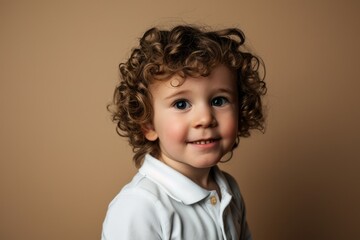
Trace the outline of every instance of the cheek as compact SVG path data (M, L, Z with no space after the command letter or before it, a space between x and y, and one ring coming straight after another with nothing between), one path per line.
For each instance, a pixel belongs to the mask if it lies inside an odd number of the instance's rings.
M234 138L234 140L237 136L238 128L238 118L236 114L229 114L229 115L223 117L224 124L221 125L223 134L230 138Z
M187 130L185 122L175 118L167 117L166 120L162 121L158 127L161 128L161 132L159 136L160 137L160 141L163 141L163 144L170 143L178 142L182 142L186 140L187 134Z
M237 127L237 122L233 121L232 122L228 122L228 124L224 126L224 132L230 137L236 138L237 134L238 126Z

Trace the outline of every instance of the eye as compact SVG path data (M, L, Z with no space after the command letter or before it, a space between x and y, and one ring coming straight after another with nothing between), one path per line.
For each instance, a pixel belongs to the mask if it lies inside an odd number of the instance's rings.
M228 103L229 102L227 98L223 97L216 97L211 100L211 105L214 106L219 107L224 105Z
M177 100L173 105L176 109L183 110L188 108L191 107L190 103L186 100Z

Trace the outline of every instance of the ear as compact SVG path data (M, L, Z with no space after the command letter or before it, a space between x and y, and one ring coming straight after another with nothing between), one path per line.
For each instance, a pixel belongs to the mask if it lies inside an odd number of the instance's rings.
M153 126L151 126L153 125L149 123L142 126L142 130L146 139L150 141L154 141L157 140L158 136L158 135L155 130Z

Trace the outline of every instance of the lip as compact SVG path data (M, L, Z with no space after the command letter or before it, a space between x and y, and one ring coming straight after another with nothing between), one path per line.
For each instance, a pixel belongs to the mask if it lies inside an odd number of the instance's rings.
M212 143L217 141L220 139L212 138L210 139L202 139L193 141L189 141L186 143L198 145L203 145Z
M200 139L192 141L188 141L187 144L189 144L193 146L205 148L213 147L213 146L217 145L220 139L221 138L208 138L206 139Z

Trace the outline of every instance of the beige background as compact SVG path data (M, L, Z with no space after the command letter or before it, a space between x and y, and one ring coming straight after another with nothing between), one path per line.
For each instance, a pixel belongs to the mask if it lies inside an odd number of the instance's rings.
M359 82L360 4L356 1L234 1L155 0L113 1L0 1L0 239L8 240L19 239L99 239L103 220L108 203L124 184L130 180L135 171L130 159L132 154L125 140L118 137L105 107L111 98L118 76L117 65L124 60L144 30L154 25L172 25L183 21L191 23L206 24L216 28L236 26L244 30L250 45L265 61L267 68L268 97L268 121L266 135L256 133L249 139L243 140L234 158L221 167L235 176L241 186L247 205L249 221L255 240L332 239L360 239L359 222L360 178L359 129L360 111Z

